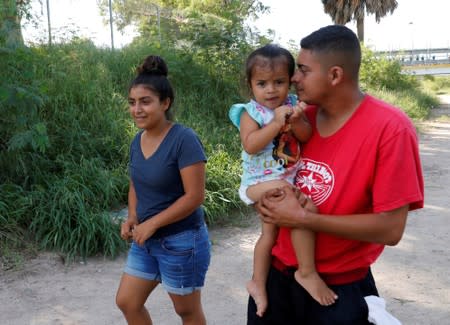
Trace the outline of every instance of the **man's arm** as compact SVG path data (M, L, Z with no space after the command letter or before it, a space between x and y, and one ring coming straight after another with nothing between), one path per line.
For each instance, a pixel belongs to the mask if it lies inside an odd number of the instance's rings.
M304 207L308 200L303 199L299 201L296 197L293 191L283 187L282 193L268 192L258 203L257 208L264 222L276 224L278 226L293 228L302 228L309 229L315 232L324 232L339 237L355 240L377 243L394 246L400 241L404 232L408 213L408 205L389 211L380 213L345 215L324 215L312 212Z

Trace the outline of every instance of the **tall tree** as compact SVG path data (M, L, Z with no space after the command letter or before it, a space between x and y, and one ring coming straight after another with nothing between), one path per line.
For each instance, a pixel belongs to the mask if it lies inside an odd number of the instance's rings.
M120 31L130 24L136 25L143 36L154 36L158 35L158 39L162 39L167 42L185 40L192 42L197 41L207 34L211 36L220 30L222 34L230 36L238 30L243 29L244 21L249 16L264 12L267 8L258 0L144 0L112 0L116 25ZM103 15L107 17L107 0L99 0L100 8Z
M385 16L389 13L392 14L395 9L397 8L398 4L396 0L322 0L324 7L324 11L330 15L334 23L344 25L352 20L356 20L357 26L357 34L360 41L364 43L364 22L365 14L374 14L377 23L379 23L381 18Z
M31 0L0 0L0 45L4 45L10 47L15 47L20 46L24 44L23 37L21 29L21 20L24 16L29 19L30 7Z

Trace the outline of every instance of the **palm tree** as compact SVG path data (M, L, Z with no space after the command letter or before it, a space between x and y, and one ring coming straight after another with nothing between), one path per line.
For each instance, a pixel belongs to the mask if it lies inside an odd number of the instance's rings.
M396 0L322 0L324 7L324 11L330 15L334 23L344 25L352 20L356 20L357 24L357 31L358 37L361 42L364 42L364 21L365 13L375 15L376 22L379 23L381 18L385 16L389 13L392 14L397 7L398 3Z

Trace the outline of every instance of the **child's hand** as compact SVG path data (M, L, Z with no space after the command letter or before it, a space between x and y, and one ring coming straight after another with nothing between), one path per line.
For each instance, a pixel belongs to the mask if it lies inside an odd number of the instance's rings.
M291 126L291 130L298 141L303 143L308 141L312 135L312 127L305 113L305 111L307 104L303 102L298 102L293 108L293 114L289 117L288 122Z
M280 125L280 128L284 126L286 123L286 122L294 112L294 108L292 106L286 105L282 105L284 106L277 107L274 111L275 115L274 116L274 121Z
M289 118L288 122L290 123L293 121L298 120L304 118L305 115L304 111L307 106L308 105L304 102L297 102L297 103L293 108L292 114L289 117Z

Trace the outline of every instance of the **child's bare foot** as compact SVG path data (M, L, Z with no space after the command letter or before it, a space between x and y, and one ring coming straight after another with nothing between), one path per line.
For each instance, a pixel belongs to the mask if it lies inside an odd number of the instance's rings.
M256 314L260 317L262 317L267 308L268 302L266 290L264 284L260 285L255 281L251 280L247 282L247 290L252 298L254 299L257 309L257 310Z
M320 277L317 272L313 272L309 274L305 275L301 274L300 270L297 270L294 275L297 282L318 302L322 305L327 306L331 305L335 302L338 297L326 284Z

